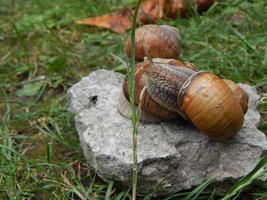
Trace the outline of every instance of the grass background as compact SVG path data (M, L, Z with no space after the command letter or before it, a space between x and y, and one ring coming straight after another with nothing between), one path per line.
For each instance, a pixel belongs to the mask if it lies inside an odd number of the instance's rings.
M93 172L88 171L88 166L83 155L74 126L73 117L67 110L66 90L83 77L94 70L102 68L125 72L125 67L121 60L127 61L123 46L126 34L118 35L103 29L75 25L74 20L103 14L123 8L130 5L134 5L134 1L104 0L82 0L78 1L66 0L0 0L0 151L0 199L119 199L127 198L127 191L122 191L111 183L106 184L97 178ZM217 2L211 9L202 16L196 15L188 19L179 19L173 20L165 19L158 22L160 25L165 23L178 27L182 37L182 59L195 63L201 69L207 69L225 78L231 79L237 82L244 82L255 86L262 98L262 104L259 108L262 116L261 130L267 133L267 2L260 0L230 0ZM238 199L262 199L267 196L267 183L256 181L246 190L239 194ZM221 198L214 187L214 193L204 192L197 198L208 199ZM176 194L175 199L185 197L189 192Z

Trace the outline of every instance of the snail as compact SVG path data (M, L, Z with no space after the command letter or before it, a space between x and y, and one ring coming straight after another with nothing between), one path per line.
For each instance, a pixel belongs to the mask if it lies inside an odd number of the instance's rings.
M135 51L135 61L143 61L136 65L135 76L135 104L140 106L141 110L141 121L150 122L155 122L172 120L182 118L189 120L203 133L213 138L220 140L228 139L234 136L242 127L244 120L244 116L247 110L248 97L244 90L230 80L224 80L216 75L206 71L198 71L194 64L177 60L180 53L180 38L179 34L174 27L166 26L146 25L136 30ZM124 116L130 118L131 114L129 103L129 95L127 76L123 84L123 88L119 100L119 112ZM128 38L125 44L128 57L130 57L130 38ZM145 56L150 59L144 61Z
M146 121L155 121L176 119L182 117L189 120L203 133L213 138L220 140L228 139L234 136L242 127L244 119L244 112L239 103L239 99L235 96L232 90L225 81L216 75L206 71L197 71L194 66L178 60L170 59L154 59L136 64L135 78L136 82L135 89L135 102L137 106L140 103L142 111L141 114L141 120ZM119 110L121 114L127 117L127 113L126 104L129 98L128 82L126 78L123 85L123 91L120 98L119 106ZM145 116L142 118L142 113Z
M178 29L174 27L166 25L160 25L162 26L154 25L145 25L136 29L135 36L135 61L143 61L144 57L157 58L178 58L180 54L181 49L180 48L180 35ZM131 46L130 42L131 40L129 36L125 44L126 54L130 57Z

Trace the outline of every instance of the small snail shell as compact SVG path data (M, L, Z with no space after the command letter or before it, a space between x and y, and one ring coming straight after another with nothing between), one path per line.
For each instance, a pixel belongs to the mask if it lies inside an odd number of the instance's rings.
M244 114L247 112L248 106L248 100L249 98L246 92L234 82L231 80L227 79L223 79L231 89L233 92L236 98L237 98L242 109Z
M180 36L177 28L166 25L160 25L162 26L154 25L145 25L138 28L135 33L135 60L139 61L143 61L144 57L155 58L178 58L180 54ZM129 58L130 57L131 45L131 40L129 36L125 44L126 52Z

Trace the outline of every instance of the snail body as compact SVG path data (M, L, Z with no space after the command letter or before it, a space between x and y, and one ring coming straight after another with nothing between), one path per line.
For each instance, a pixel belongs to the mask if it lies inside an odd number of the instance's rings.
M152 119L148 118L147 116L143 117L143 113L141 116L141 121L152 122L166 120L174 119L178 117L177 113L171 111L167 109L159 104L147 93L145 76L144 75L144 70L148 70L151 66L149 62L144 62L146 63L141 63L136 66L135 77L135 104L137 105L141 104L142 112L147 112L152 114L153 115ZM126 78L123 84L123 93L128 101L129 101L130 97L128 86L128 81ZM154 116L158 116L158 121L157 119L156 121ZM122 112L124 111L121 108Z
M146 114L142 115L140 120L150 122L171 120L174 119L179 118L178 112L173 109L167 107L162 105L156 101L148 94L147 87L147 78L145 74L152 74L153 72L156 77L157 70L163 70L161 69L171 70L175 71L175 67L181 70L176 70L177 74L176 77L181 79L180 84L186 80L192 73L196 71L191 63L185 63L181 61L172 59L153 59L152 62L148 61L143 62L136 65L135 76L135 103L137 106L140 102L143 113L147 113L148 112L152 114L152 119L148 118ZM129 101L130 98L128 86L127 76L123 84L123 94L125 98ZM124 111L124 108L120 110L120 106L119 109L122 114L128 116L129 114ZM166 78L162 75L162 82ZM167 80L165 80L166 83L169 84ZM155 116L158 116L156 121ZM166 93L166 97L169 97ZM142 98L140 97L142 93ZM123 101L125 100L120 100Z
M180 48L180 34L177 28L166 25L160 25L162 26L154 25L145 25L136 29L135 36L135 61L143 61L144 57L155 58L178 58L180 54L181 49ZM130 42L131 40L129 36L125 44L126 54L130 57L131 46Z

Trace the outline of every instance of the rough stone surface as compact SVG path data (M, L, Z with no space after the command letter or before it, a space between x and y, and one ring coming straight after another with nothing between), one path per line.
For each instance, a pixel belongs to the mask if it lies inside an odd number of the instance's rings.
M261 156L267 152L267 143L266 136L256 128L261 116L255 107L258 102L258 96L255 89L245 84L239 84L249 95L249 109L245 117L245 122L243 127L237 135L231 140L224 142L215 141L202 134L188 122L182 121L142 124L138 127L139 132L138 139L138 160L139 188L142 193L151 191L155 187L159 186L158 193L166 193L175 192L196 186L209 177L214 176L219 185L235 180L243 176L253 169L255 165L259 160ZM131 162L132 158L131 121L121 116L118 111L117 107L117 103L124 75L105 70L97 70L86 77L69 89L68 94L70 102L70 109L75 115L76 126L84 153L91 166L95 169L98 175L104 180L114 180L126 187L131 184Z

